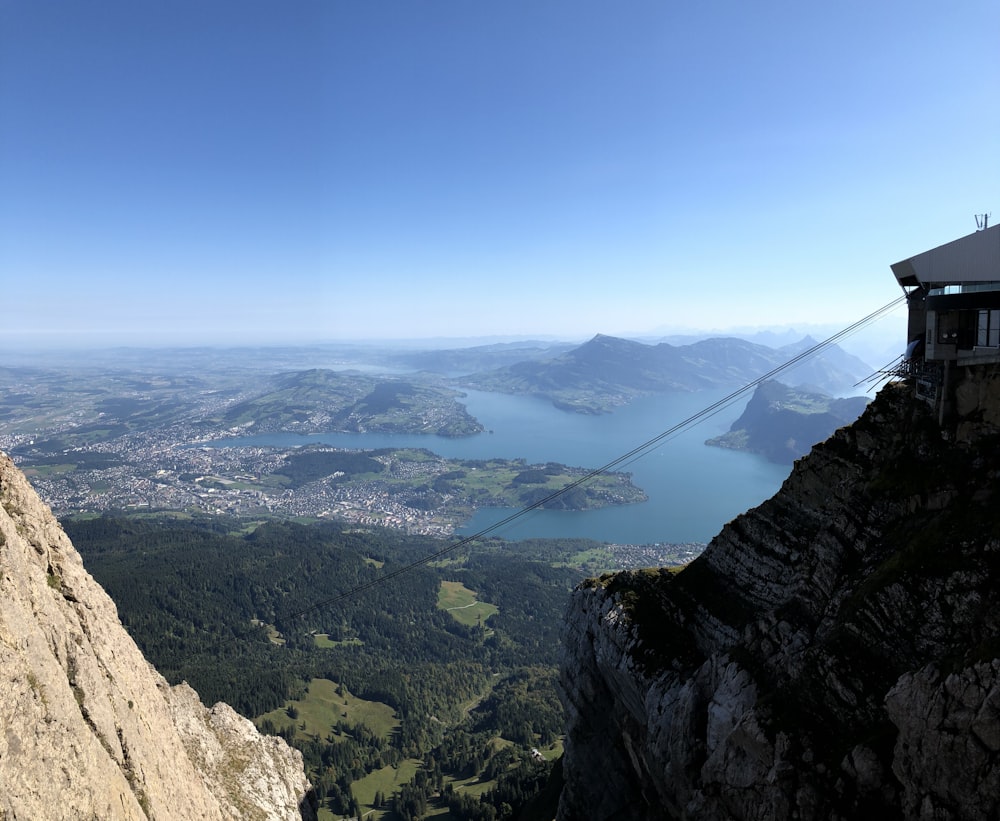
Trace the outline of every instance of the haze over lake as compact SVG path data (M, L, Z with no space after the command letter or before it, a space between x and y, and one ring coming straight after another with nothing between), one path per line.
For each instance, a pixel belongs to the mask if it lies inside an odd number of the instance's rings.
M726 431L746 403L742 400L699 425L672 438L652 452L619 469L632 472L634 482L650 496L646 503L581 512L536 510L495 533L511 539L539 537L583 537L622 543L708 542L731 518L771 496L788 474L788 467L772 464L754 455L705 446L704 440ZM562 412L543 400L469 390L463 402L490 432L458 439L427 435L326 433L307 436L292 434L266 434L217 441L216 446L259 445L291 446L319 443L355 449L422 447L446 457L464 459L523 458L530 463L554 462L597 469L628 452L719 399L722 394L708 392L663 394L639 399L609 415L593 416ZM508 516L514 509L483 508L458 532L469 535Z

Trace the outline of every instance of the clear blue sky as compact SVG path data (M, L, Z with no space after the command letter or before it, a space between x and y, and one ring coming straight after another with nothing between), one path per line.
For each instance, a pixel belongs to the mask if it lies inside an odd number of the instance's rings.
M664 329L850 322L899 295L888 264L975 230L974 214L990 210L1000 221L1000 5L984 1L698 2L635 0L295 0L121 0L0 0L0 345L17 339L203 343L435 337L634 335Z

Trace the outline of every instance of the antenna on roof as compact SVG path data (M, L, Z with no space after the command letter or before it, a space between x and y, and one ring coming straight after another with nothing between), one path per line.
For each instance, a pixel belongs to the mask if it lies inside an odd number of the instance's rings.
M976 214L975 217L977 226L977 230L982 231L987 229L989 217L991 216L991 213L986 213L982 214Z

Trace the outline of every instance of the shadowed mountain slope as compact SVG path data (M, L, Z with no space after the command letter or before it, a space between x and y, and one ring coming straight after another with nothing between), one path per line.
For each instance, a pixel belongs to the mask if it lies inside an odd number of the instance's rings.
M569 717L560 821L626 819L991 819L1000 815L1000 493L1000 374L968 372L960 388L965 414L943 430L909 387L886 386L857 422L839 431L799 461L777 495L729 523L698 559L677 575L661 570L621 573L583 584L574 594L565 625L561 684Z

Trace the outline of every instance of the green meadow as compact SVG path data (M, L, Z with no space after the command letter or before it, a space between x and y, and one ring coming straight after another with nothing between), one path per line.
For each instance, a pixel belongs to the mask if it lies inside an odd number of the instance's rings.
M339 646L352 645L359 646L363 644L359 639L353 638L342 641L331 640L328 634L324 633L317 633L313 635L314 644L317 648L328 649Z
M352 783L351 790L360 803L366 819L378 820L391 814L381 810L373 810L371 814L367 813L372 807L376 793L381 793L388 797L413 778L420 766L420 762L415 759L404 759L398 767L388 766L370 773L362 779ZM328 817L335 818L331 812Z
M454 581L442 581L438 595L437 608L448 611L453 618L460 623L467 626L475 626L480 623L484 624L493 615L499 612L498 608L494 605L476 600L476 592L471 590L461 583Z
M314 679L309 682L307 693L300 699L287 702L285 706L258 717L258 723L268 718L279 729L295 727L299 737L313 736L323 738L332 732L338 722L345 722L350 725L363 724L380 737L389 738L390 732L400 724L392 708L380 702L368 701L354 696L346 689L327 679ZM288 715L288 706L294 707L298 714L295 720Z

